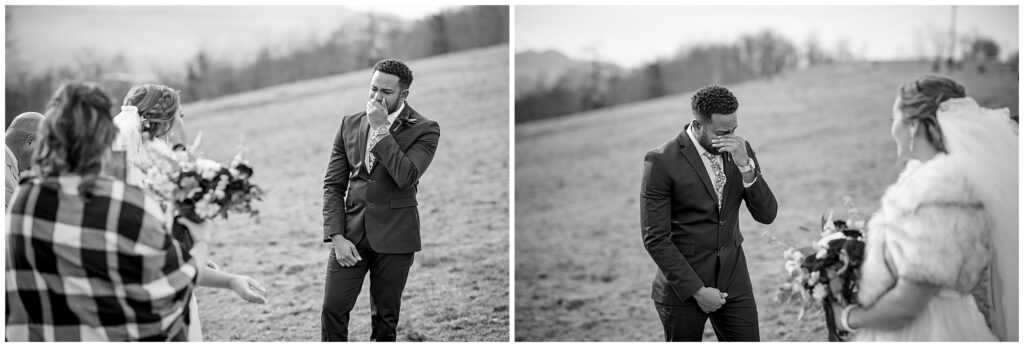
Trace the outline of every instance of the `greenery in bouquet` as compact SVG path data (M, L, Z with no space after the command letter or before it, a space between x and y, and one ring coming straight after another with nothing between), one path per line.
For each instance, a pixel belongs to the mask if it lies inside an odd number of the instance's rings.
M147 145L150 156L147 165L141 165L144 175L143 183L165 202L175 205L179 214L195 222L200 222L216 218L227 218L229 213L246 214L258 220L259 213L256 202L261 200L263 192L261 188L250 181L254 172L253 168L244 157L244 148L226 165L207 159L198 157L195 152L201 138L201 133L187 150L182 146L171 147L164 141L150 141Z

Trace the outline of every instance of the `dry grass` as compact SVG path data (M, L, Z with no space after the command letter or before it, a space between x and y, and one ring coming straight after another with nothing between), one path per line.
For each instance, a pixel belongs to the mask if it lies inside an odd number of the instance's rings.
M230 221L215 235L212 257L227 271L254 276L270 288L268 305L247 304L228 290L200 288L198 292L205 337L212 341L319 341L321 307L328 249L322 242L322 182L335 133L343 116L363 109L370 75L368 70L297 83L186 105L187 127L193 132L203 130L206 156L222 161L230 160L242 138L248 139L249 157L256 169L255 179L268 190L260 225L242 219ZM410 62L416 76L409 104L427 117L439 121L443 133L436 157L418 186L424 250L417 254L405 292L398 339L404 341L508 341L508 113L508 46L504 45ZM368 279L354 309L349 334L354 341L369 339Z
M516 126L516 341L656 341L664 337L650 297L650 285L657 270L642 245L639 228L639 189L643 153L674 137L689 118L689 95L677 95L631 105ZM769 228L778 236L804 244L814 236L797 228L802 225L813 226L827 209L845 211L841 197L850 194L863 212L874 211L885 187L894 181L902 165L895 160L895 147L889 136L891 106L898 85L929 72L927 64L889 63L884 64L823 67L730 87L740 100L740 134L750 141L759 155L766 177L780 204L779 216L771 227L755 223L744 209L739 220L746 239L745 248L759 311L762 341L825 341L824 320L819 314L796 322L796 310L773 304L774 293L784 276L781 251L770 245L762 232ZM991 107L1009 107L1015 115L1018 111L1018 82L1015 73L1004 71L982 75L966 72L953 74L981 104ZM709 324L705 330L705 339L714 340Z

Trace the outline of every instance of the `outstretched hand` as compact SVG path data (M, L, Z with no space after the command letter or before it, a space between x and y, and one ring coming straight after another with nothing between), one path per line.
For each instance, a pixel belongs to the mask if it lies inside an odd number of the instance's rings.
M251 303L266 304L268 300L261 294L265 294L268 291L256 280L247 276L234 276L230 282L230 288L241 298Z

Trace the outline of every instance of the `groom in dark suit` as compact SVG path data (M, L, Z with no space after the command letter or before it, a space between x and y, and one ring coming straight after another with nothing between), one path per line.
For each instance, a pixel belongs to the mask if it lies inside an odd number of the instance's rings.
M324 228L323 241L332 245L327 267L327 275L322 313L322 341L347 341L349 316L361 289L366 273L370 273L371 341L395 341L402 295L415 252L421 250L420 225L416 196L418 182L430 164L438 144L440 131L437 123L420 115L406 103L413 76L406 64L397 60L383 60L374 65L366 111L344 117L336 136L324 183Z
M659 268L653 283L652 297L664 328L666 341L701 341L705 323L709 318L719 341L759 341L757 310L742 245L743 238L738 225L739 203L744 202L755 221L765 224L773 223L777 212L776 199L761 174L760 165L750 145L736 134L738 101L730 91L721 86L708 86L698 91L692 98L692 111L695 120L685 126L679 135L646 154L641 189L641 230L645 247Z

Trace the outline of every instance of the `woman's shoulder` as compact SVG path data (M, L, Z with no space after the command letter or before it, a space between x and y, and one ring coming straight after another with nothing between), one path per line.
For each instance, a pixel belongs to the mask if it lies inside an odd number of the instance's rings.
M882 210L868 224L869 233L882 233L888 258L892 263L899 277L937 285L948 288L968 289L977 283L978 275L983 269L990 255L987 237L988 221L980 201L969 185L966 178L944 154L916 166L910 165L899 181L890 188L883 199Z
M971 187L965 175L946 154L940 154L925 162L910 162L900 176L899 180L888 188L882 200L883 208L895 212L909 213L915 211L922 205L934 204L947 205L971 205L979 203L979 199Z
M131 185L107 175L88 175L63 174L59 175L34 175L24 179L22 185L27 195L35 195L36 204L60 204L55 200L78 200L95 208L106 204L108 210L110 205L117 205L121 219L154 219L159 222L163 217L163 209L159 201L149 192L139 187Z

